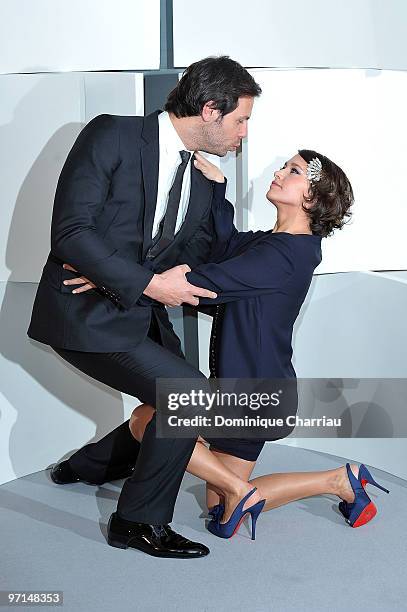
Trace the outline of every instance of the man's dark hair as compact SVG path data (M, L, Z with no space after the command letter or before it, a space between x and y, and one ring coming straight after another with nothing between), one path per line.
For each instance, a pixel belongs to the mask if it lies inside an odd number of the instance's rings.
M184 117L200 115L205 104L212 101L212 108L220 111L221 117L236 109L239 97L258 97L261 93L261 89L252 76L237 62L226 56L208 57L192 64L185 70L178 84L168 96L165 106L165 110L171 112L177 117Z
M313 159L317 158L321 161L322 167L320 180L310 185L308 201L313 203L310 209L303 206L303 208L310 218L310 227L313 233L325 237L331 235L335 229L341 229L351 216L350 208L354 202L354 197L351 184L342 169L325 156L313 150L298 150L299 155L308 163Z

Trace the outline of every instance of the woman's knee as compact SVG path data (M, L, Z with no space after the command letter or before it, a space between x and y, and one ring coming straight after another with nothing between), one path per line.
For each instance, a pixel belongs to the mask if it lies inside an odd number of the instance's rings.
M130 417L129 423L129 427L131 432L133 436L137 441L141 442L146 427L149 422L154 414L155 410L152 405L146 404L141 404L134 409Z

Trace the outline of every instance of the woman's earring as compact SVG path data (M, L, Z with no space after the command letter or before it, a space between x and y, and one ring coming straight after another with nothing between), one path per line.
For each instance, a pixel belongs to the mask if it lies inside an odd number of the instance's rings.
M311 197L307 197L304 195L302 206L302 207L307 209L311 207L312 199Z

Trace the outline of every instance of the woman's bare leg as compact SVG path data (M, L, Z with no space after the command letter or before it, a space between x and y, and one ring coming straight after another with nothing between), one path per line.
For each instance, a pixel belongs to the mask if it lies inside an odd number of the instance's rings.
M223 517L222 522L226 522L229 518L233 510L239 502L253 487L248 481L248 478L243 479L230 469L213 453L206 447L202 438L199 438L197 442L187 467L187 471L211 484L213 488L219 495L223 494L224 498L225 511ZM139 441L141 441L146 426L154 414L154 408L147 404L142 404L134 410L130 418L129 427L134 437ZM257 491L256 491L243 506L244 509L262 499Z
M333 494L350 503L354 502L354 495L348 479L345 466L332 470L312 472L279 473L261 476L248 481L253 470L255 463L238 458L219 451L210 450L203 444L203 440L199 438L187 467L187 471L207 481L207 502L209 508L219 502L220 496L224 495L225 511L223 520L226 521L241 498L255 486L257 490L246 503L244 508L262 499L266 499L264 511L307 497L324 494ZM135 438L141 440L146 425L153 415L155 409L150 406L143 404L134 411L130 420L130 428ZM359 468L355 465L351 465L352 472L357 476Z
M250 485L257 487L261 499L266 499L263 511L269 510L296 500L316 495L329 494L335 495L350 503L354 502L354 494L347 475L346 466L326 471L310 472L278 473L257 477L250 480ZM247 461L215 450L210 451L217 456L227 467L243 480L249 480L256 462ZM219 496L211 484L207 483L207 502L209 508L219 502ZM358 474L358 465L351 464L351 468L356 478Z
M316 495L329 494L335 495L350 503L354 502L354 495L347 474L345 466L331 470L316 472L308 472L278 473L257 477L250 481L251 485L256 486L260 493L261 497L267 499L263 511L269 510L296 500ZM357 478L358 473L358 466L351 464L351 469Z
M256 463L255 461L247 461L215 449L211 449L211 453L215 456L233 473L244 481L248 482ZM208 508L211 508L223 500L214 486L207 481L206 488L206 499ZM263 498L260 493L260 499L264 499Z

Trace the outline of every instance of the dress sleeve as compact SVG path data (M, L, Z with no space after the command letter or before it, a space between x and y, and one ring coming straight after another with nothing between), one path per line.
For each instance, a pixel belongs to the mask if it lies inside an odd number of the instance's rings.
M211 251L209 261L216 262L233 257L248 243L254 238L266 234L262 231L255 231L239 232L234 224L234 207L225 197L226 185L227 183L226 178L224 183L215 183L214 188L212 207L213 231L213 235Z
M216 299L200 298L200 304L217 304L255 297L282 289L290 279L294 271L294 257L290 242L286 234L266 234L263 239L248 245L247 250L236 256L222 262L202 264L186 275L187 280L194 285L212 290L219 295Z

